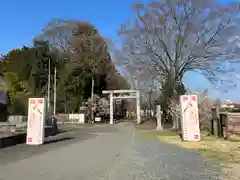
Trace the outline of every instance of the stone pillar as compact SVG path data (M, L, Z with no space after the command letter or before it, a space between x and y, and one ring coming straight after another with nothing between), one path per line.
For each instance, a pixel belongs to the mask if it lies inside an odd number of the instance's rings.
M110 93L110 124L113 124L113 93Z
M157 105L157 115L156 113L157 117L157 130L163 130L161 118L162 114L161 110L161 106L159 105Z
M137 124L140 124L141 122L141 116L140 112L141 114L140 103L140 93L138 90L136 93L136 104L137 108L136 106L137 112Z

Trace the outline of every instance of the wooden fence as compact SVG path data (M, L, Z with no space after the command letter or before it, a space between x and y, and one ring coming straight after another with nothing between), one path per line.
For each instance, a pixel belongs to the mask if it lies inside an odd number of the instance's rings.
M225 128L224 129L227 136L228 134L228 136L233 134L240 135L240 113L234 113L229 112L225 113L220 113L220 121L221 119L220 123L222 120L222 123Z
M213 112L212 120L211 122L211 126L212 134L216 135L217 136L226 138L226 139L233 135L240 135L240 113L238 112L230 112L224 111L226 112L222 112L216 113L218 112Z

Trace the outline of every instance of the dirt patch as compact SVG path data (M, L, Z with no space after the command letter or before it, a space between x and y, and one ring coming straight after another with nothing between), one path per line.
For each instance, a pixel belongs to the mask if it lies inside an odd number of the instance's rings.
M220 138L218 138L204 134L201 135L201 141L197 142L190 142L182 141L180 137L176 132L170 131L163 131L159 132L155 131L153 132L144 132L145 136L152 138L157 138L161 141L167 143L176 145L183 148L191 149L199 151L204 157L210 158L210 159L218 162L222 165L223 169L222 169L225 176L224 178L230 180L240 179L240 171L239 173L240 165L240 138L238 137L233 137L229 140L225 140Z

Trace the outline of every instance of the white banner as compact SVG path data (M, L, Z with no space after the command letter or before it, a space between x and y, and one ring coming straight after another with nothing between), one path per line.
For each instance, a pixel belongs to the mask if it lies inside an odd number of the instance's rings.
M200 139L199 119L198 109L198 105L197 96L195 95L182 95L181 97L180 95L181 114L181 118L182 134L183 140L190 141L199 141Z
M33 145L39 145L44 143L44 135L45 117L46 117L45 110L45 105L46 103L44 98L29 98L28 107L28 118L27 135L26 144Z

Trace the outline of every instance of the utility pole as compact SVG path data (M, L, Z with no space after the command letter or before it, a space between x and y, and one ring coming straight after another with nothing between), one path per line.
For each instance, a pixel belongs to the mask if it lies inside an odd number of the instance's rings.
M152 102L153 88L155 87L155 76L152 77L152 81L151 88L149 94L149 104L150 114L150 118L152 118L152 113L153 109Z
M94 77L93 75L92 80L91 95L91 118L93 124L94 122L94 86L95 80L94 82Z
M51 61L49 57L48 73L48 85L47 100L47 113L48 111L47 115L48 113L48 119L50 116L50 93L51 79Z
M56 80L57 70L55 66L54 73L54 101L53 114L54 116L56 113Z
M152 118L152 90L153 92L152 87L149 92L149 117Z
M139 90L139 86L138 77L134 76L134 79L135 83L134 81L135 86L135 90Z

